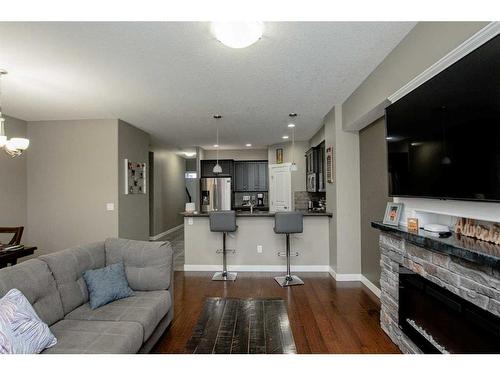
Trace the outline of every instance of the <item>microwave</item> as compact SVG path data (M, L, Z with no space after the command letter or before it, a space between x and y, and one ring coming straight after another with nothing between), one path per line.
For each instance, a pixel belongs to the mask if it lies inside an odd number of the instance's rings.
M308 174L307 175L307 187L306 185L307 192L317 192L317 173L310 173Z

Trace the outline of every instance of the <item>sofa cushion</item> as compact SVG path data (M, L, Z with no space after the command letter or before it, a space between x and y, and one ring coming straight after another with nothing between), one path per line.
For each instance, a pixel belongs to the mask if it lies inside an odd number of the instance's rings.
M156 242L140 241L114 238L105 240L106 265L123 262L125 266L126 274L130 287L134 290L142 291L161 290L169 289L172 269L172 248L168 242Z
M78 320L135 322L140 323L143 328L144 333L142 339L145 342L150 336L160 321L167 313L172 305L171 296L169 291L154 291L148 292L134 291L134 295L130 297L112 302L96 309L92 310L88 302L68 314L64 319Z
M125 274L123 263L117 263L98 269L85 271L83 275L89 294L89 304L92 309L95 309L108 303L113 301L131 296L133 293L128 284Z
M71 320L64 319L50 327L59 342L56 345L42 352L42 354L66 354L70 353L77 354L91 353L100 354L132 354L138 352L142 344L142 328L140 324L133 322L122 322Z
M4 296L8 291L15 288L21 291L33 307L35 311L42 321L49 325L63 319L64 315L62 302L56 286L56 282L46 263L38 259L31 259L14 266L0 269L0 297Z
M72 248L42 256L39 258L47 263L54 276L61 298L65 315L77 307L85 303L89 300L87 288L83 279L83 272L93 269L101 268L105 266L104 242L97 242Z
M10 346L10 350L5 353L14 354L37 354L45 349L55 345L58 342L49 329L46 323L42 322L25 296L17 289L11 289L5 296L0 299L0 320L2 326L8 326L9 342L7 346ZM0 348L0 354L4 349Z

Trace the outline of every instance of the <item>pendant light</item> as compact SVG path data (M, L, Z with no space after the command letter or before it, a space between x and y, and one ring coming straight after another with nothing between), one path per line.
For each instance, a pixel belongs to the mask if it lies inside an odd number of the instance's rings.
M25 138L14 138L8 139L5 132L5 119L3 115L0 101L0 149L3 148L6 153L13 157L21 155L29 146L29 140ZM1 98L1 80L2 76L6 75L7 71L0 69L0 100Z
M217 159L216 164L213 169L213 173L216 174L221 174L222 172L222 168L219 163L219 147L220 149L219 140L219 129L217 124L216 134L216 143L214 146L216 147L217 151L216 150L217 155L216 157ZM218 119L220 119L223 117L220 115L215 115L213 116L216 121L216 125Z
M290 169L293 173L294 172L298 171L298 168L295 162L295 124L293 123L289 123L287 128L290 128L292 132L292 145L291 150L292 158L292 163ZM289 116L292 119L296 117L298 115L295 113L290 113Z

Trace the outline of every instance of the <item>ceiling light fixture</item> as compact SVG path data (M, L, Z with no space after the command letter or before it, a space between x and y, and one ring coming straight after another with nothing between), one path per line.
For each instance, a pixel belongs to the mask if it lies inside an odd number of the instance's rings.
M215 174L219 174L222 173L222 168L219 163L219 129L217 124L216 134L216 136L217 140L215 145L214 146L217 150L217 160L216 164L213 169L213 173ZM223 117L220 115L215 115L213 116L217 123L217 120L219 120Z
M287 139L290 137L287 135L282 136L283 139Z
M191 157L195 156L196 154L196 152L184 152L184 154L185 156L190 158Z
M0 104L0 148L3 148L6 153L13 157L21 155L29 146L29 139L23 138L14 138L8 139L5 133L5 119L2 114L1 101ZM7 74L7 71L0 69L0 100L1 98L1 77Z
M288 128L294 128L295 126L295 124L291 123L289 125L288 123Z
M250 147L253 145L249 143L248 144L247 142L246 147Z
M211 27L213 35L222 43L227 46L233 48L245 48L257 42L262 36L264 27L263 22L255 21L250 22L212 22Z

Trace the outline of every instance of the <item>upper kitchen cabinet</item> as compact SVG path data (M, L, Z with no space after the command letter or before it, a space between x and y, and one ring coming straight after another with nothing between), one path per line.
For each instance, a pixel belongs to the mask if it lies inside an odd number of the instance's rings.
M216 160L201 160L201 178L210 177L233 177L234 164L233 160L219 160L219 164L222 169L222 173L218 174L213 173L213 169L218 161Z
M268 166L268 161L236 161L234 165L235 171L235 177L234 190L240 192L259 192L268 191L268 174L267 170Z
M324 141L316 147L313 147L306 152L306 187L308 192L325 192L325 145Z

